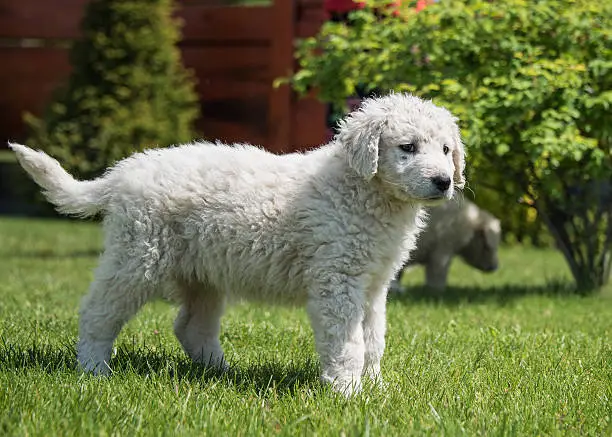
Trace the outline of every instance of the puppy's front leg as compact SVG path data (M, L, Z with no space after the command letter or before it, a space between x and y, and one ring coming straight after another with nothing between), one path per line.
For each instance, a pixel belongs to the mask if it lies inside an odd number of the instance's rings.
M382 385L382 379L380 363L384 352L385 346L386 320L386 301L387 293L385 288L381 287L369 295L369 299L366 305L363 327L365 346L365 354L364 375L370 378L374 383Z
M435 253L430 257L431 261L426 264L426 286L434 290L441 291L446 287L448 274L452 259L450 255L446 253L441 253L437 254Z
M349 277L340 278L331 278L328 283L317 288L310 293L309 300L307 307L314 333L316 345L320 358L322 370L321 378L323 382L331 384L334 390L349 396L361 389L361 375L363 371L365 349L363 331L364 309L364 295L363 288L359 286L359 281Z

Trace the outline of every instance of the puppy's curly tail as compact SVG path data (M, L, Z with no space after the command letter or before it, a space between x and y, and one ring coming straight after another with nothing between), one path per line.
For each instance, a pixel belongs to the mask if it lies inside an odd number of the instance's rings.
M23 145L9 142L9 146L16 154L20 164L37 184L43 188L43 193L50 202L56 206L58 211L62 213L84 217L93 216L102 210L106 202L104 201L105 183L104 179L98 179L90 181L78 181L63 169L57 161L43 152L34 150Z

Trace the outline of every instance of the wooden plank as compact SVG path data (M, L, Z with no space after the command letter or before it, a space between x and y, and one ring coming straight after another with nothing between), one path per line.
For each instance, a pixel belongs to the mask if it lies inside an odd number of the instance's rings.
M23 117L26 112L31 113L37 116L41 116L47 104L51 99L53 94L57 86L57 81L21 81L10 89L6 89L0 99L0 111L3 115L0 118L0 138L6 139L23 140L26 134L26 127L23 121Z
M293 119L292 125L291 150L284 150L288 152L299 150L307 150L316 147L326 142L326 105L312 97L308 97L295 101L292 108L291 115Z
M0 47L0 58L3 61L0 70L0 83L4 86L10 82L19 82L23 80L37 80L47 78L57 79L66 77L71 69L68 57L68 51L60 48L50 48L40 47L34 48L6 47Z
M325 0L297 0L298 6L300 8L304 8L319 9L323 10L324 9L323 5L324 5Z
M211 41L228 40L269 40L273 34L272 7L242 7L212 6L191 0L183 0L177 5L176 16L184 22L182 32L185 40L207 40ZM3 0L0 6L0 37L13 38L36 38L73 39L80 37L80 23L88 0L55 0L51 1L31 0Z
M313 36L317 34L321 27L324 21L312 20L306 21L301 21L297 23L296 34L296 38L305 38Z
M26 49L16 48L1 48L0 57L7 62L0 69L0 82L3 90L0 94L0 106L3 116L0 122L0 134L5 138L22 138L24 131L22 120L22 112L29 111L39 115L51 98L53 92L61 82L68 78L71 68L69 64L67 51L59 49L41 48ZM223 69L216 71L214 67L212 72L204 69L196 70L198 82L196 90L205 108L211 108L209 103L225 99L247 99L245 107L250 108L257 124L266 128L267 103L271 89L271 80L259 70L248 70L243 73L245 79L223 75ZM254 108L253 102L267 102ZM211 115L208 109L207 116Z
M293 1L287 1L277 0L274 5L275 36L272 43L270 69L273 78L288 77L291 73L293 64L294 10L295 5ZM280 151L288 145L291 138L291 91L287 84L270 90L268 129L270 137L269 149L273 151Z
M193 70L198 77L203 78L219 77L239 81L270 81L269 62L270 49L266 46L238 46L218 47L196 46L181 47L182 56L185 66Z
M246 81L236 81L219 77L200 77L196 87L196 91L202 100L217 100L227 98L258 98L262 96L269 96L271 86L268 82Z
M212 7L185 0L179 5L176 16L183 20L182 34L184 41L205 41L209 43L221 41L244 41L254 45L259 41L269 41L276 32L273 20L273 7ZM288 0L279 0L281 4Z
M19 140L23 140L26 132L23 120L23 112L30 112L36 115L41 115L46 105L50 100L57 87L68 78L70 71L67 51L62 49L40 48L25 49L17 48L0 48L0 59L4 60L0 71L0 83L2 87L0 94L0 138Z
M3 0L0 6L0 37L13 38L47 38L70 39L78 37L80 33L79 24L88 0L55 0L51 1L31 0Z
M248 125L241 123L224 122L207 120L203 118L198 121L196 125L199 132L201 132L202 138L209 141L221 141L225 143L246 143L266 147L268 139L267 134L259 131L252 125Z
M322 113L315 102L296 101L288 86L272 89L272 79L290 74L293 66L293 37L315 33L318 28L318 0L298 0L297 4L302 6L302 17L296 26L296 1L276 0L274 7L239 8L235 7L214 7L201 1L183 0L177 15L185 20L184 33L185 38L180 45L186 66L193 69L198 79L197 89L203 116L197 123L204 135L228 141L245 141L263 145L276 152L290 151L320 143L318 130L324 129L324 121L318 121ZM65 51L58 49L0 49L3 67L0 71L1 90L0 95L0 109L4 115L0 123L0 136L19 139L23 132L22 111L29 110L39 114L48 102L53 91L69 75L70 69ZM24 0L10 4L5 0L0 7L0 36L40 38L78 38L78 25L86 0L58 0L54 2L40 2L36 0Z
M298 0L298 7L296 31L296 38L303 38L313 36L318 32L320 28L327 18L323 6L323 0Z
M268 107L267 96L263 95L258 97L247 97L225 98L214 100L209 99L201 101L201 114L204 119L217 122L239 122L246 125L253 125L255 130L263 134L267 132L266 126Z
M286 152L307 150L323 144L326 140L326 127L325 123L326 113L326 106L313 97L299 98L296 94L293 99L290 113L291 119L291 147L287 148ZM303 38L315 35L325 21L326 17L323 6L323 0L297 0L296 22L294 30L294 38ZM292 66L297 67L297 63L293 62Z

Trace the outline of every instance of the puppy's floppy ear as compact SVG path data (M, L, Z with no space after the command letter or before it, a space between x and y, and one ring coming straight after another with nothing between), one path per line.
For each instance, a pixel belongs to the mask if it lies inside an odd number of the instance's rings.
M454 126L453 139L455 143L455 147L453 150L452 155L454 166L454 174L453 178L455 187L460 189L464 188L465 184L465 178L464 174L465 168L465 156L464 147L461 139L460 132L458 126Z
M486 226L484 230L484 235L487 243L489 247L497 248L500 239L501 231L501 224L498 219L492 218L490 222Z
M346 152L349 166L353 169L361 176L369 180L376 174L378 166L378 151L380 138L384 121L382 117L373 119L371 114L365 111L367 103L359 110L352 113L340 123L340 130L336 138L343 146Z

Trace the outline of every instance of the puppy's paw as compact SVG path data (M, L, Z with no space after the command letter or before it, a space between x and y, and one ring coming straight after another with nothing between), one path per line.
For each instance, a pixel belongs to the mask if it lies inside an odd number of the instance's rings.
M107 362L95 363L90 359L86 360L79 358L77 363L79 368L86 373L90 373L96 376L107 376L111 374L112 370Z
M108 363L110 362L112 344L105 342L87 341L80 339L77 345L77 357L78 365L83 372L91 373L95 375L109 375L113 372Z
M323 375L320 380L325 384L329 384L334 391L342 395L347 398L351 398L353 395L357 394L362 391L362 386L361 379L350 376L332 377L328 375Z

